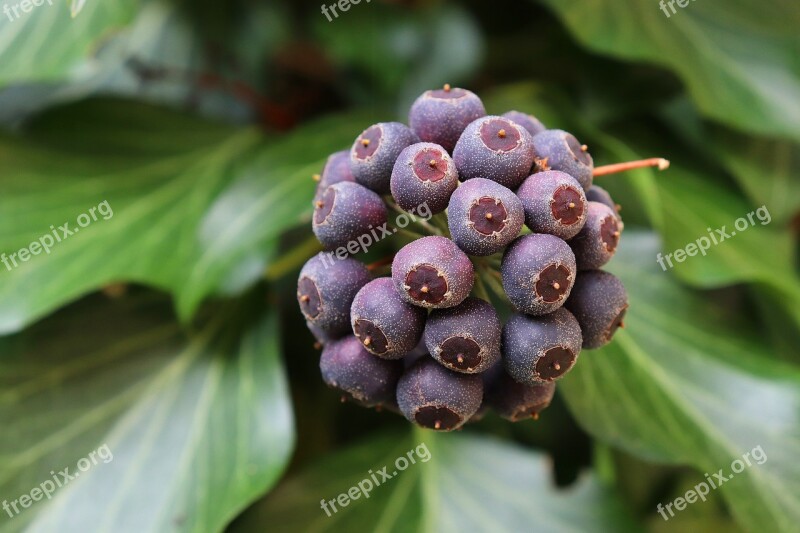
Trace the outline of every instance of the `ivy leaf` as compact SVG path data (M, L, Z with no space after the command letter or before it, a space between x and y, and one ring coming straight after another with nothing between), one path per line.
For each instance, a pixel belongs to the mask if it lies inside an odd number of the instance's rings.
M131 23L140 5L137 0L96 1L84 7L85 0L72 0L69 12L61 1L47 0L40 5L34 5L29 13L21 11L0 13L0 65L4 65L0 73L0 87L29 82L53 82L68 76L78 67L91 68L91 61L87 61L103 39ZM76 17L79 11L82 16Z
M361 119L353 115L332 117L308 125L280 139L270 139L251 129L239 130L207 122L156 107L119 100L95 100L53 111L33 124L25 138L0 138L0 165L4 170L4 190L0 198L0 251L15 260L0 266L0 332L15 331L75 298L111 283L131 281L148 284L175 294L180 317L187 320L205 297L232 287L239 291L255 282L276 254L278 239L286 229L309 221L314 185L311 175L320 171L327 155L350 143ZM65 236L46 253L42 251L23 262L18 252L47 235ZM105 202L114 215L99 217L80 228L78 218ZM66 223L81 233L65 235L56 228Z
M72 18L74 18L79 14L86 4L86 0L72 0L70 10Z
M338 453L288 479L274 491L265 502L244 515L232 528L232 532L262 530L267 524L278 524L290 531L409 531L432 532L467 531L527 531L532 529L551 531L632 531L630 519L612 494L589 475L582 476L574 487L557 489L552 481L551 462L541 454L490 438L457 434L438 435L432 432L418 432L414 439L391 435L374 438ZM368 492L369 499L360 496L335 512L329 504L327 513L322 507L321 500L333 500L385 466L390 479L375 475L380 484Z
M545 0L546 4L558 14L577 39L589 49L623 59L660 64L676 73L686 85L693 100L704 114L718 121L745 131L800 140L800 64L796 60L799 50L797 28L800 24L800 10L794 0L777 0L767 4L757 0L742 0L726 3L723 8L716 2L693 2L674 13L667 7L668 17L652 0L633 0L625 3L594 0Z
M630 307L625 321L626 329L617 333L613 342L599 351L582 353L579 363L561 383L560 390L580 424L594 436L648 460L691 465L698 470L697 483L721 469L726 477L731 473L732 463L759 446L767 459L757 462L753 455L750 464L719 488L738 522L751 530L791 531L800 520L800 465L792 459L800 450L800 369L774 360L761 333L722 304L715 303L708 295L695 293L681 287L654 263L660 246L652 234L627 232L610 270L620 276L630 296Z
M11 499L27 493L67 467L76 478L18 514L8 526L15 530L27 525L26 531L218 531L252 501L277 481L287 464L294 444L293 418L287 384L279 355L277 316L263 314L263 308L249 299L213 312L199 332L184 332L176 322L164 297L147 294L112 300L95 295L62 311L21 334L0 339L0 457L0 492ZM105 447L102 459L87 470L79 465L80 460Z

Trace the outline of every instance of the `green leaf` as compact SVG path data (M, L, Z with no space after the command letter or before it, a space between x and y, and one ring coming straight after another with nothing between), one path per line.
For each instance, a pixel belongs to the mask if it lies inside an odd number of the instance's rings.
M668 17L660 10L658 2L650 0L619 2L595 0L545 0L583 45L597 52L630 60L651 62L673 70L687 86L692 98L705 115L745 131L800 140L800 64L796 59L800 49L797 39L797 28L800 24L800 6L792 0L779 0L767 3L757 0L739 0L723 3L708 1L693 2Z
M86 0L71 0L70 11L71 16L74 18L82 11L85 5Z
M774 139L748 137L727 132L723 132L715 137L714 144L720 161L736 179L749 198L757 205L767 205L777 224L786 224L800 212L800 144Z
M742 281L757 281L800 294L794 269L792 251L794 247L791 235L777 225L773 227L769 206L759 211L761 207L752 205L715 183L704 181L689 169L674 164L668 172L668 176L659 182L659 192L667 222L663 230L665 254L706 236L710 244L707 255L698 254L681 262L673 261L675 274L704 286L722 286Z
M85 6L77 18L75 9L82 5L83 1L72 1L72 13L62 0L45 0L40 6L33 6L29 14L19 9L15 14L11 7L19 7L19 3L3 3L11 9L0 13L0 65L4 66L0 72L0 87L14 83L37 81L55 81L72 73L77 67L82 66L103 38L132 22L140 3L134 0L108 1L94 1Z
M52 246L50 254L41 253L13 266L0 266L0 332L14 331L67 302L112 282L129 281L149 284L175 294L181 319L189 318L204 297L217 292L238 292L258 279L277 251L278 239L286 229L309 220L314 183L310 175L320 171L326 155L349 144L361 124L356 116L340 116L317 121L270 143L255 130L234 130L154 107L106 99L73 106L51 113L34 125L27 138L0 138L0 165L6 176L0 202L0 250L10 256L65 223L82 231ZM78 227L78 217L106 201L114 216L100 218L83 228Z
M690 292L677 284L654 263L659 244L652 235L627 231L611 269L624 281L631 300L625 330L619 332L612 343L599 351L582 353L579 363L559 386L570 408L582 426L594 436L649 460L690 465L698 470L697 483L704 481L703 473L731 472L731 462L760 445L768 460L745 469L719 488L736 519L750 531L792 531L800 520L800 465L795 459L800 450L800 369L772 360L764 336L724 304L715 302L709 295Z
M553 485L550 461L545 456L498 440L470 435L438 435L431 432L418 432L415 440L390 435L370 440L334 455L290 478L272 493L268 499L237 522L231 531L255 531L276 523L288 531L351 531L486 532L539 530L548 531L623 531L632 529L628 518L613 495L589 476L585 476L573 487L561 491ZM360 496L334 513L329 505L330 518L322 508L320 500L332 500L385 466L392 478L375 487L366 499ZM399 471L396 462L411 456L416 462Z
M162 298L149 294L112 300L95 295L18 335L0 339L0 458L0 491L9 501L29 492L65 468L81 476L55 491L51 501L43 499L13 518L13 523L3 512L3 526L15 530L27 524L29 531L218 531L252 501L276 482L288 462L294 443L293 418L286 380L279 356L277 317L263 315L263 305L253 305L253 298L235 307L218 307L200 332L182 332ZM108 453L86 472L79 471L79 461L106 444Z
M662 107L660 114L675 131L679 133L685 142L700 149L706 156L709 151L716 157L716 162L733 176L749 199L757 206L766 205L778 225L787 225L800 211L800 181L796 178L800 170L800 144L775 138L744 135L723 127L707 124L699 117L689 101L684 98L679 98Z

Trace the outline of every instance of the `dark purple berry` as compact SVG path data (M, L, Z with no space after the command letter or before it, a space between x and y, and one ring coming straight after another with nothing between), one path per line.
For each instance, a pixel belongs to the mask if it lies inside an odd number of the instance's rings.
M495 116L487 116L474 121L465 130L459 139L453 152L453 156L461 181L477 178L486 178L512 189L516 189L529 174L535 158L534 146L532 136L525 128L506 118Z
M380 405L390 405L394 404L396 387L403 370L403 363L399 360L387 360L376 357L366 351L359 341L354 336L348 336L340 340L329 343L323 351L320 362L320 367L323 379L329 386L339 389L359 404L369 407Z
M550 169L565 172L575 178L586 191L592 185L594 165L591 155L587 151L586 145L582 145L573 135L562 130L554 129L535 134L533 141L537 159L537 164L541 171Z
M519 311L533 315L541 315L550 313L561 307L568 297L575 279L576 269L575 257L567 243L557 237L546 234L530 234L516 239L507 249L502 260L501 269L503 286L510 301Z
M609 206L596 202L588 202L586 223L582 229L569 243L574 253L579 270L595 270L606 264L614 255L618 246L622 229L622 224L617 217L615 212Z
M511 120L523 127L533 136L547 129L537 118L532 115L516 111L510 111L502 115L502 116Z
M448 208L448 223L452 238L459 248L472 255L485 256L501 251L508 243L518 236L524 220L524 215L521 201L512 191L493 181L481 178L475 178L463 183L451 196Z
M556 385L553 381L528 384L522 384L513 379L505 370L503 364L497 364L484 373L484 387L485 395L484 404L495 411L498 415L512 422L516 422L528 419L538 419L540 412L549 406L554 395Z
M513 314L503 329L503 359L506 371L515 380L523 384L532 385L538 382L558 380L574 366L582 347L582 335L578 321L568 310L561 308L550 314L541 316L533 316L517 313Z
M621 220L621 217L619 213L621 209L620 205L615 203L610 194L604 189L596 185L592 185L586 192L586 197L587 201L591 201L601 203L612 209L616 214L618 219Z
M480 373L487 369L500 358L500 344L501 326L500 321L492 305L481 299L470 297L456 307L432 311L425 326L424 339L429 352L439 363L452 370L465 373Z
M474 283L474 270L468 257L448 238L437 236L430 236L421 238L406 245L396 254L392 266L392 276L396 289L407 302L426 308L443 308L456 306L468 296Z
M486 111L480 99L473 93L465 89L455 88L445 85L444 89L427 91L418 98L412 106L409 115L409 124L422 141L435 143L443 147L451 154L463 131L472 121L486 115Z
M389 193L391 175L396 159L404 149L412 144L419 142L417 135L409 128L403 124L396 122L374 124L362 132L355 141L350 151L350 167L356 182L380 194L385 194Z
M444 211L447 206L451 195L458 185L458 176L454 162L444 148L432 143L417 143L408 147L401 152L394 166L391 177L391 192L398 205L407 212L416 211L419 206L426 202L431 213L438 213Z
M610 342L617 329L623 326L623 322L628 306L628 300L627 293L621 281L612 274L602 271L586 271L579 275L569 299L565 305L574 315L580 324L583 334L583 347L587 349L598 348Z
M378 194L356 183L346 182L341 182L328 187L315 202L312 224L313 231L322 245L328 250L340 247L348 247L349 243L354 243L360 236L369 234L374 228L380 227L387 222L386 206ZM359 246L352 247L356 252Z
M519 188L516 194L521 200L525 215L525 224L535 233L545 233L554 235L565 240L574 237L583 227L586 221L587 200L582 187L576 180L566 173L558 171L545 171L536 173L527 178Z
M430 357L426 346L424 340L424 335L423 335L416 347L411 351L403 357L405 368L410 368L416 361L422 357Z
M354 334L370 353L386 359L397 359L412 351L419 344L425 325L426 313L424 309L404 302L397 291L390 277L376 279L366 284L356 295L351 308L351 323Z
M355 182L355 179L350 169L349 151L345 150L335 153L329 156L323 169L321 176L314 176L319 179L314 200L318 199L328 186L344 181L351 182Z
M370 281L371 276L365 265L355 259L347 258L340 260L328 254L320 253L308 260L301 270L298 280L297 299L306 320L330 337L340 336L350 330L350 308L355 296L362 287Z
M450 431L459 428L477 412L482 402L483 384L481 376L458 373L448 370L429 357L422 357L400 377L397 389L397 402L404 416L410 421L422 427L442 431Z
M312 334L316 340L315 348L319 349L320 348L330 342L337 340L343 336L343 334L330 334L315 325L311 321L306 320L306 325L309 330Z

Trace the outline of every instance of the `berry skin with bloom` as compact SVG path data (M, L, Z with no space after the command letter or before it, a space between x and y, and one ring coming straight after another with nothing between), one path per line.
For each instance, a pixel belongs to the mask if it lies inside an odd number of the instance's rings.
M405 301L414 305L429 308L443 308L456 306L466 299L472 289L474 281L474 269L468 257L449 239L439 236L427 236L407 244L396 254L392 264L392 276L396 289Z
M566 243L557 237L546 234L530 234L518 238L506 249L501 266L502 284L511 303L521 312L533 315L542 315L551 313L562 306L568 297L577 272L574 254Z
M567 174L559 171L545 171L536 173L528 177L519 188L516 194L520 198L525 215L525 224L535 233L546 233L567 240L578 234L586 222L587 200L581 185L573 178Z
M348 182L340 182L328 187L316 201L312 221L312 228L317 238L326 250L330 250L340 247L346 247L352 242L356 241L360 236L369 234L373 229L383 226L387 221L387 209L380 196L374 192L356 183Z
M516 189L529 174L535 160L533 138L527 130L509 119L497 116L486 116L469 124L459 139L453 152L453 156L461 181L477 178L489 179L511 189Z
M422 141L435 143L441 146L451 153L464 130L471 122L486 115L486 111L482 102L479 97L470 91L445 85L443 89L427 91L420 96L411 107L409 115L409 123L412 129Z
M351 306L351 323L354 334L369 352L379 357L387 359L398 359L415 349L422 337L427 314L424 309L405 302L397 292L391 278L385 277L376 279L366 284L356 295Z
M354 336L349 336L327 344L320 359L320 368L324 382L332 387L341 390L347 396L360 405L369 407L394 404L396 387L403 371L403 361L381 359L370 354Z
M350 168L356 182L379 194L389 194L391 175L395 162L400 154L406 147L419 142L419 138L409 127L397 122L389 122L376 124L366 129L356 138L350 151Z
M513 192L498 183L482 178L476 178L461 184L451 197L448 209L448 223L452 238L461 249L470 255L485 256L499 252L518 236L524 221L523 204Z
M567 173L577 180L586 191L592 186L594 166L593 160L586 146L581 144L573 135L563 130L552 129L536 134L533 139L539 170L557 170Z
M506 371L517 382L527 385L560 379L573 367L576 362L582 346L582 335L580 325L574 316L566 308L561 308L553 313L541 316L532 316L518 313L513 315L506 324L503 330L503 359Z
M439 213L446 209L451 196L458 186L458 176L454 162L445 149L438 145L431 143L418 143L410 146L402 151L394 166L391 177L391 193L398 205L405 211L414 212L421 204L426 204L432 213Z
M496 312L491 304L478 298L470 297L456 307L431 311L425 329L424 338L428 351L439 363L452 370L465 373L481 373L500 359L500 347L501 325Z
M307 321L326 335L326 340L338 337L348 332L350 327L350 309L353 299L360 289L370 281L371 275L364 264L352 258L333 259L320 253L308 260L301 270L298 280L297 297L300 308Z
M429 357L422 357L401 376L397 388L397 403L404 416L410 421L421 427L441 431L451 431L459 428L477 412L483 400L483 383L481 375L457 373L445 368Z

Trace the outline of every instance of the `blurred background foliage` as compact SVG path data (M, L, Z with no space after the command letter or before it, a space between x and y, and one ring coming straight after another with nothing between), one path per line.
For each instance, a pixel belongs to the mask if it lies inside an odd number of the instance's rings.
M115 215L13 270L0 270L0 495L11 500L106 442L116 458L14 518L0 517L1 531L526 531L530 530L793 531L800 522L800 293L796 253L800 224L800 6L792 0L700 0L666 18L656 0L363 1L329 23L316 1L76 0L38 7L17 21L0 19L0 251L11 253L106 199ZM597 180L622 206L627 232L610 270L622 277L632 298L627 327L608 348L582 355L581 362L561 383L554 405L538 421L511 425L493 416L452 436L413 431L402 418L339 403L318 377L318 356L294 300L296 272L317 248L308 228L313 181L327 154L345 147L372 122L401 119L417 94L447 82L471 88L483 97L491 114L518 108L575 134L590 146L597 165L648 156L666 156L674 166L658 177L649 169ZM329 519L318 506L423 441L433 456ZM665 523L655 505L667 503L759 444L769 458ZM663 273L654 260L764 205L773 219ZM399 243L385 242L369 254L388 255Z

